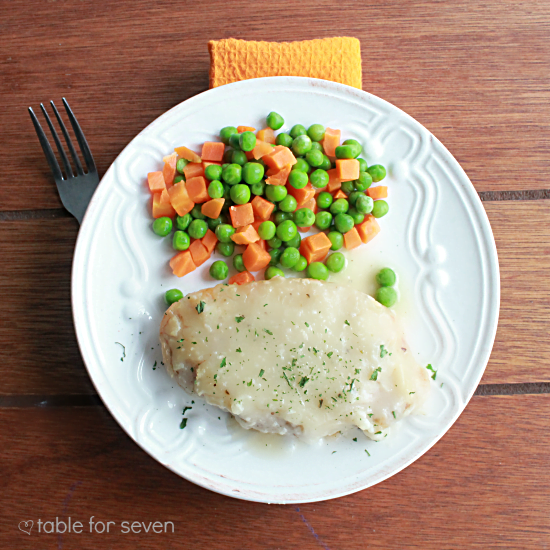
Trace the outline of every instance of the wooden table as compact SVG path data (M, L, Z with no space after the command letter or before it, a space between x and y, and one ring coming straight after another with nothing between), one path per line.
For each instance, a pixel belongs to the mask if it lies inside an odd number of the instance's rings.
M494 548L537 549L550 548L550 395L550 319L550 200L550 3L533 0L421 2L240 1L180 2L45 0L13 0L0 3L0 87L2 96L0 166L0 547L8 549L68 548L167 549L310 549L433 549ZM135 134L170 107L208 88L208 39L228 37L274 40L306 39L337 34L359 37L362 43L364 89L397 105L430 129L460 161L482 198L497 241L502 281L501 319L492 356L478 391L457 423L431 451L403 472L370 489L338 500L298 506L270 506L233 500L202 489L175 476L144 453L122 431L102 405L87 376L75 340L69 296L71 262L78 225L63 209L25 108L66 95L83 126L101 175ZM120 521L173 521L175 534L121 534ZM36 520L56 520L84 521L83 534L37 534ZM108 534L87 533L90 516L97 521L115 521L118 527ZM30 536L17 529L20 520L36 521Z

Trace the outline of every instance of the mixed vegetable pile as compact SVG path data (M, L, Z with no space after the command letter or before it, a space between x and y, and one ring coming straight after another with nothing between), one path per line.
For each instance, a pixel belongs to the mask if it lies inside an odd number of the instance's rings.
M245 126L223 128L220 132L220 142L204 142L200 156L186 147L177 147L174 153L164 158L164 170L148 173L148 184L152 195L153 231L160 236L169 236L176 225L171 241L177 253L169 262L174 274L181 278L204 263L215 250L223 257L233 256L232 264L238 272L228 280L230 284L243 284L255 280L253 273L264 270L265 280L285 274L277 265L300 272L305 271L310 278L326 280L331 272L340 272L345 266L345 257L338 250L344 247L349 250L373 239L381 229L376 220L388 213L387 186L372 186L386 177L385 167L378 164L370 166L360 156L363 146L354 139L341 140L341 131L314 124L307 129L298 123L287 132L274 133L285 125L282 116L272 111L267 117L267 127L258 131ZM224 259L211 263L210 276L221 281L229 276L229 267ZM394 301L392 284L381 285L389 290L391 300L378 299L381 303ZM300 233L308 232L314 226L320 231L302 240ZM242 253L234 254L236 245L246 247Z

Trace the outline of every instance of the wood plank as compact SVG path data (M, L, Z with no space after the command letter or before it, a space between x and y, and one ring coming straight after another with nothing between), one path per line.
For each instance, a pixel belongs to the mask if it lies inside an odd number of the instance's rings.
M76 222L70 218L0 222L0 303L0 394L9 395L18 394L75 394L94 393L81 360L74 333L70 303L70 270L77 229ZM550 201L484 203L495 234L500 260L502 292L500 323L493 353L482 383L510 383L550 381L550 342L546 336L550 331L550 238L547 229L550 225Z
M4 144L0 151L0 210L59 208L59 199L25 108L67 96L82 125L102 174L124 146L143 128L170 107L208 88L208 39L230 37L279 41L315 38L334 33L329 29L338 29L338 34L356 36L361 40L364 69L364 89L397 105L426 125L461 162L479 191L548 188L550 129L550 91L547 68L550 62L550 43L547 38L550 15L550 4L533 0L522 2L491 0L481 4L467 0L454 2L392 1L381 3L335 4L331 1L303 2L258 0L251 11L247 2L212 0L207 11L201 3L186 5L185 16L194 26L166 25L175 18L173 3L163 0L151 4L145 1L84 3L77 0L66 0L61 11L55 3L39 2L29 11L27 0L13 0L0 5L0 18L4 24L0 39L0 91L4 103L0 116ZM279 25L281 12L294 14L283 26ZM240 25L239 20L246 13L247 26ZM82 34L82 21L86 21L86 33ZM312 21L311 10L314 6L316 15Z
M447 550L461 548L520 548L527 550L545 548L550 538L550 474L547 468L550 438L546 420L550 414L550 395L501 397L475 397L449 433L428 453L404 471L373 488L336 500L296 506L265 505L235 500L206 491L176 476L145 454L121 430L103 408L0 410L0 445L2 498L11 505L4 507L0 543L1 548L59 547L96 550L99 546L120 549L202 548L245 549L319 548L348 550L421 548L425 550ZM174 522L174 534L120 534L121 521L150 521ZM37 520L53 521L57 518L84 522L84 533L60 535L37 533ZM92 515L96 521L115 522L108 534L89 533L89 519ZM36 523L30 537L18 531L19 521L31 519Z

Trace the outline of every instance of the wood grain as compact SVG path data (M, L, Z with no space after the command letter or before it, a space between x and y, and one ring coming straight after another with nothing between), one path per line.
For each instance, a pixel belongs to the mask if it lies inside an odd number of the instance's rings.
M0 222L0 293L4 298L0 302L0 394L82 394L95 392L85 371L75 338L70 305L70 271L78 224L71 218L52 219ZM483 383L510 383L550 381L550 342L547 335L550 331L550 238L547 229L550 225L550 201L484 203L495 234L500 263L502 292L500 321L496 341Z
M168 108L208 88L208 39L228 37L284 41L340 34L359 37L362 44L364 89L389 101L408 112L435 133L462 164L478 190L548 189L550 130L550 40L550 3L533 1L491 0L480 4L469 0L451 2L401 1L340 3L328 0L298 3L288 0L255 2L211 0L206 10L201 2L185 4L185 26L178 24L173 1L161 0L152 4L143 0L114 2L96 1L30 2L26 0L13 0L0 4L0 19L3 23L0 38L0 91L3 108L0 112L3 142L0 152L0 210L57 208L61 204L25 108L66 96L77 115L93 151L100 173L104 173L117 155L136 134ZM293 13L281 26L281 13Z
M292 548L342 550L428 548L442 550L476 548L539 550L547 547L550 539L550 474L547 467L550 442L547 419L550 414L550 395L475 398L447 435L423 457L402 472L373 488L336 500L296 506L265 505L235 500L207 491L177 477L148 456L124 434L103 408L28 410L0 410L0 447L2 499L10 504L1 511L0 547L4 548L77 548L81 550L105 548L152 550L210 548L227 550L288 549ZM112 534L81 533L60 536L35 532L28 536L17 530L20 520L65 520L70 516L73 521L82 520L88 532L88 520L117 522ZM175 534L120 534L120 523L124 521L173 521Z

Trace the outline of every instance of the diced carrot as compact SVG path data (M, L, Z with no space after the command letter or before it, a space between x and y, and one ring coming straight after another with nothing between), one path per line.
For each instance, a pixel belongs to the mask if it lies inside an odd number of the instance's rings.
M207 167L211 165L221 166L221 163L216 162L204 161L202 163L203 170L206 170ZM198 175L202 175L204 174L200 174Z
M262 248L258 243L250 243L243 254L243 261L247 270L251 272L259 271L267 266L271 260L271 257L267 251Z
M193 261L198 268L201 265L209 258L211 254L208 250L203 244L200 239L195 239L191 244L189 248Z
M346 249L350 250L357 247L361 244L362 240L356 228L354 227L349 231L343 234L344 241L344 245Z
M254 282L255 280L254 276L250 273L247 271L243 271L232 276L228 281L229 284L233 284L242 285L250 282Z
M162 160L164 160L163 175L165 182L167 188L172 187L176 173L176 166L178 155L175 153L172 154L167 156Z
M383 199L387 198L388 194L387 193L387 186L377 186L375 187L371 187L367 189L367 195L373 199L374 200Z
M179 253L171 259L170 263L170 267L171 267L175 276L182 277L191 272L197 268L192 258L192 256L189 250L187 250Z
M340 189L338 189L333 195L334 200L341 198L347 198L347 195Z
M309 264L313 262L324 260L330 249L332 244L324 232L321 232L301 240L300 253L305 257Z
M271 153L263 156L262 159L268 167L274 169L279 170L288 164L292 165L296 164L297 161L290 149L286 147L282 146L277 146L272 149Z
M255 218L255 221L251 224L254 228L257 232L259 228L259 227L263 222L264 220L259 219Z
M268 143L258 138L256 145L252 151L253 156L256 160L273 151L273 147Z
M268 127L257 132L257 139L271 144L275 144L276 139L275 136L273 129L272 129Z
M170 201L173 207L179 216L183 216L192 210L195 204L190 198L186 188L186 184L183 182L173 185L168 191Z
M209 229L208 229L206 234L201 240L201 241L203 245L209 253L210 254L212 253L218 241L218 240L214 232Z
M365 218L365 219L362 223L357 225L356 228L363 243L365 244L374 238L380 231L380 227L376 219L369 213Z
M310 231L311 230L311 226L307 227L297 227L297 230L302 233L306 233Z
M220 216L225 200L224 198L219 198L215 199L212 199L202 204L201 211L202 214L212 219L216 219Z
M201 162L201 158L197 154L186 147L184 146L180 146L182 147L177 147L173 150L178 154L178 156L189 161L193 163L199 163Z
M314 214L317 214L318 210L317 204L315 198L311 198L303 204L300 208L307 208L313 211Z
M238 245L247 245L251 243L257 242L260 238L255 228L250 223L250 225L239 227L235 233L231 237L234 243Z
M315 188L315 196L319 195L322 192L327 192L327 187L329 186L324 186L326 187L319 188Z
M255 217L263 221L268 220L270 216L274 209L275 205L271 202L257 195L251 202Z
M256 242L264 251L267 251L268 247L267 243L265 240L261 239L260 240Z
M291 171L292 165L288 164L279 170L272 173L266 180L266 184L271 185L284 185L287 183L288 177Z
M245 155L248 161L250 161L254 159L254 155L253 150L251 151L247 151L246 150Z
M238 126L237 129L237 131L239 134L244 132L247 131L255 132L256 130L255 128L246 126Z
M153 218L157 218L166 216L169 217L174 217L176 213L172 205L171 204L169 195L167 190L163 188L162 192L154 193L153 197L152 212Z
M331 193L339 189L340 189L341 185L342 182L338 176L337 172L338 172L336 168L335 168L327 171L327 172L329 176L329 182L327 186L327 191Z
M152 193L159 193L166 189L166 185L162 171L158 171L154 172L150 172L147 177L148 181L149 188Z
M335 130L330 128L326 128L324 138L321 142L326 155L330 157L335 157L335 148L340 145L341 130Z
M194 177L204 176L204 167L202 163L188 163L184 168L183 172L186 179L187 180Z
M198 176L187 179L186 184L186 188L190 198L193 202L198 203L202 203L208 201L210 197L209 197L207 189L206 181L203 176Z
M296 189L289 184L286 187L288 191L288 194L292 195L296 199L297 203L297 208L301 208L305 203L315 196L315 190L309 182L307 186L301 189Z
M223 142L205 142L202 148L201 157L203 161L221 162L224 154L225 146Z
M247 203L245 204L236 206L232 206L229 208L233 227L236 228L248 225L254 223L254 215L253 208L251 203Z
M356 159L336 159L336 165L337 175L342 182L347 181L351 181L359 178L359 161Z

